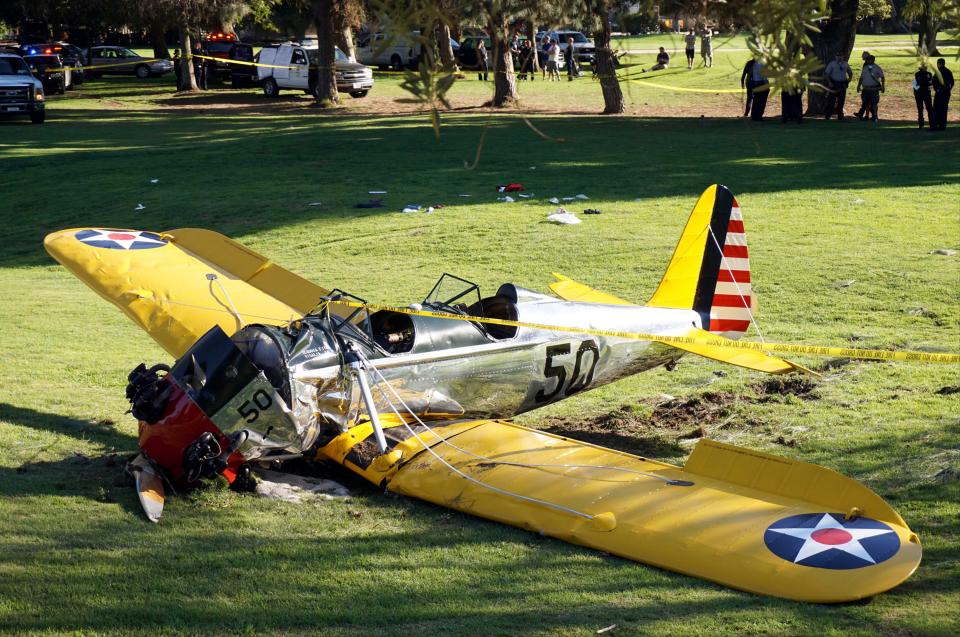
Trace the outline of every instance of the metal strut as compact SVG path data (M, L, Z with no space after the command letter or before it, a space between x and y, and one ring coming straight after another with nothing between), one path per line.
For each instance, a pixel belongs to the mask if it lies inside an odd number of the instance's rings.
M361 357L355 349L353 344L348 342L344 358L360 386L362 398L370 419L374 431L374 435L381 454L387 453L388 448L379 417L371 392L369 383L366 374L366 366Z

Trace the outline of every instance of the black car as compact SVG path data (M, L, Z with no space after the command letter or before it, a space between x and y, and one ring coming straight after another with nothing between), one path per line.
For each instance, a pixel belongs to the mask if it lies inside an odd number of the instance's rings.
M29 55L59 55L64 66L70 68L70 73L66 80L66 88L71 89L83 83L84 77L83 63L85 56L80 48L66 42L54 42L50 43L21 45L19 53L24 56Z
M255 65L232 62L254 62L254 50L253 45L236 41L220 39L208 39L202 41L202 46L209 57L217 58L216 62L208 61L208 81L213 80L225 82L229 80L233 88L240 88L252 86L257 83L257 71Z
M63 94L69 81L68 77L71 72L69 68L64 68L63 60L57 55L24 55L23 59L27 64L35 77L40 80L43 85L45 92L50 93Z

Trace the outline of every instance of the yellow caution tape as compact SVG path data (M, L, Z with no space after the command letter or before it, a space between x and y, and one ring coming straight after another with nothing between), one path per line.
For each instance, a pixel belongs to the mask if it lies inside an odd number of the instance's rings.
M408 308L330 299L321 305L335 305L372 311L386 311L409 315L439 318L477 323L529 328L550 331L613 337L656 342L667 344L709 344L732 348L783 354L802 354L875 360L922 362L960 363L960 354L955 354L909 351L896 351L835 347L813 346L794 344L742 341L714 338L663 335L533 323L425 310L416 310Z
M93 69L110 68L143 64L159 61L163 58L145 58L141 59L137 58L136 61L132 61L116 63L74 67L70 66L65 66L57 68L49 68L44 71L49 73L60 72L68 69L75 71L85 71Z
M638 80L628 76L620 76L619 80L641 85L682 92L709 93L736 94L740 94L744 90L734 89L702 89L690 87L670 86L672 85L662 84L648 80Z

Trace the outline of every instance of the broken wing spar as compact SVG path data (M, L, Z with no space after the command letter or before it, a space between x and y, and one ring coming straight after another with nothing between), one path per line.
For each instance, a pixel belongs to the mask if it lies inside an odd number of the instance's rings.
M206 230L183 229L163 233L89 228L55 232L44 240L48 251L94 290L118 306L179 360L171 369L141 367L131 373L128 391L140 429L141 458L133 467L145 512L156 522L163 507L162 480L186 488L203 476L223 475L232 483L255 463L293 457L328 458L393 491L741 589L807 601L846 601L882 592L909 577L921 559L920 543L897 513L868 489L827 469L702 440L683 469L498 421L675 360L686 351L775 374L800 367L763 353L764 344L736 342L754 322L749 262L740 206L726 188L711 185L695 206L660 285L647 306L634 305L562 277L552 286L560 299L506 283L487 298L471 282L444 275L418 309L375 306L341 291L320 288L228 238Z

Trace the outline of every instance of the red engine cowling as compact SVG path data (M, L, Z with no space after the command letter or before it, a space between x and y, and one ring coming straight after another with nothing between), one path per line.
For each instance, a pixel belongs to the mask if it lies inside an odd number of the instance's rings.
M211 434L222 450L227 450L231 444L229 440L175 381L169 375L161 381L171 385L171 392L162 416L157 422L150 424L141 420L139 424L139 447L152 461L164 469L175 486L185 487L190 484L189 473L185 463L188 448L199 440L206 433ZM233 452L226 460L226 465L221 472L232 485L236 477L236 470L243 462L243 457Z

